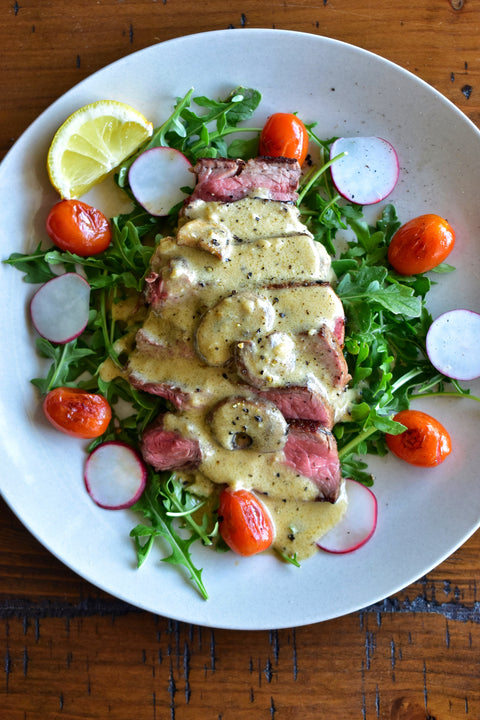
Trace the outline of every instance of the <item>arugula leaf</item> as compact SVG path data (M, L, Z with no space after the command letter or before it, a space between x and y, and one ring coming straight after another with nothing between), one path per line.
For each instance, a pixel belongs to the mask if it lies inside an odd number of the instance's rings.
M300 563L297 558L297 553L290 555L287 553L277 549L276 551L279 557L285 562L299 568L301 567Z
M171 131L164 136L167 144L180 150L194 163L201 157L233 156L225 140L229 135L241 133L257 136L261 128L238 127L239 123L250 118L260 102L261 94L256 90L242 87L238 87L232 91L224 101L218 101L202 96L193 98L196 105L201 108L205 108L207 112L200 114L189 107L184 107L179 114L179 119L183 124L184 132L180 134L175 131ZM242 152L241 156L245 156L246 151L258 145L258 136L247 142L232 147Z
M40 284L52 279L55 275L47 263L44 262L45 251L41 249L41 242L34 252L29 254L13 253L8 258L3 260L4 263L12 265L17 269L24 274L23 278L25 282L35 284Z
M72 341L61 346L57 346L42 337L36 340L36 346L40 355L53 361L45 378L35 378L30 381L38 388L42 394L46 394L53 388L61 386L76 386L75 380L80 374L84 372L84 358L95 353L88 348L77 347L77 340Z
M239 138L234 139L226 148L225 156L230 158L247 160L252 157L255 157L258 153L258 145L259 141L258 136L255 135L254 137L245 139ZM220 152L220 147L217 148Z
M141 513L151 522L150 526L140 524L133 528L130 534L135 543L138 565L142 565L147 558L153 546L155 537L161 537L170 545L171 553L162 560L171 564L185 567L190 574L191 579L204 599L208 599L208 594L201 578L202 570L198 570L192 562L190 547L194 541L201 537L197 527L191 530L190 535L186 538L181 537L177 532L171 512L173 507L177 509L183 508L189 517L192 510L192 496L182 492L184 488L179 488L180 483L171 476L165 481L157 474L151 474L145 490L139 501L133 506L133 510ZM141 538L147 538L146 542L141 543Z
M362 302L369 304L378 305L395 314L403 315L408 318L420 317L422 306L421 298L414 296L414 288L398 283L387 285L386 281L388 273L386 268L369 266L365 265L354 273L350 272L343 276L336 289L337 293L345 305Z

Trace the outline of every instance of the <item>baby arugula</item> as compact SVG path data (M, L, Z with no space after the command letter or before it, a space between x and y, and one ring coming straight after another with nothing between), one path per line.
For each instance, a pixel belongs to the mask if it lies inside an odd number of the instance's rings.
M202 570L197 569L192 560L190 546L198 538L206 545L212 545L211 532L208 528L208 516L204 515L200 526L192 516L202 508L202 503L184 489L181 483L173 475L166 479L152 472L145 490L139 501L133 506L133 510L141 513L150 521L149 525L139 524L132 529L130 536L134 539L139 567L143 564L153 548L155 538L160 537L166 540L171 550L171 554L163 558L164 562L185 567L190 573L190 577L204 599L208 599L208 594L201 578ZM174 521L179 520L189 533L187 538L180 535Z

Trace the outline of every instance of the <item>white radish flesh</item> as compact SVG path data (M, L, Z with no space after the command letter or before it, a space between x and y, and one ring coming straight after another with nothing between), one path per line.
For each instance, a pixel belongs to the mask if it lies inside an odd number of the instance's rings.
M431 325L426 336L426 348L428 356L433 366L444 375L453 379L465 381L480 377L480 314L467 309L455 309L447 312L439 316Z
M345 479L345 487L348 501L346 511L342 519L330 530L317 541L318 548L331 553L342 554L351 552L359 548L367 542L374 533L377 523L378 504L374 493L366 486L351 479Z
M396 151L390 143L382 138L376 137L353 137L349 138L339 138L331 144L330 159L334 158L342 153L346 154L334 161L331 166L332 179L339 193L349 201L361 205L368 205L377 203L387 197L393 190L397 182L399 174L399 165Z
M131 190L137 201L151 214L157 216L166 216L172 208L184 199L187 195L179 188L191 186L193 177L190 171L191 163L180 151L167 147L156 147L145 151L133 162L129 170L128 179Z
M96 504L105 509L123 509L132 506L140 497L145 487L147 475L145 464L133 448L121 442L112 441L103 443L95 448L89 456L86 462L84 480L88 493Z
M89 314L90 287L87 281L77 273L65 273L46 282L33 296L30 306L31 317L34 326L41 336L55 343L64 344L79 336L87 325Z

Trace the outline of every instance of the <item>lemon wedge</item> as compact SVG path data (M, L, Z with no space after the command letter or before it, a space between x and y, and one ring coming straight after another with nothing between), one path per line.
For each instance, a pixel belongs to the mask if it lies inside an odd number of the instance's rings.
M55 134L48 152L47 167L50 181L62 197L68 199L80 197L98 183L110 172L136 151L153 133L153 125L138 111L126 104L110 100L100 100L84 106L68 117Z

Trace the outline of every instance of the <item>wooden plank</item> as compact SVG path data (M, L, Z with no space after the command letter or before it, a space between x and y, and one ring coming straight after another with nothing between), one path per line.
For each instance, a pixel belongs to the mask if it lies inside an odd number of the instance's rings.
M0 609L4 635L0 643L5 669L4 695L0 691L0 708L10 718L23 718L22 710L30 720L54 718L61 712L70 718L112 718L120 720L160 717L246 719L254 712L260 717L313 719L342 712L342 717L389 718L417 718L438 717L480 717L480 606L472 579L478 558L480 535L475 535L455 556L402 592L360 612L318 625L277 631L239 633L195 627L142 612L102 593L66 569L22 529L18 521L7 509L1 538ZM298 697L310 695L314 688L314 696L298 710ZM228 703L224 700L224 688L228 686Z
M476 122L480 123L480 110L478 41L480 24L480 15L477 4L460 0L425 2L383 3L381 13L377 11L377 3L357 0L329 0L305 4L300 0L291 0L287 3L273 2L264 7L253 0L223 4L213 0L200 14L194 0L183 0L181 7L181 30L179 26L179 5L174 2L136 2L133 9L131 3L106 0L92 8L90 0L81 0L73 4L56 0L36 1L8 5L2 16L3 30L0 121L0 153L4 153L38 114L68 89L98 69L132 52L179 35L219 29L250 27L271 27L323 35L357 45L397 63L434 86Z
M23 717L22 712L31 720L40 720L62 712L68 718L105 718L145 720L156 717L241 719L251 717L304 718L311 720L324 717L402 718L401 705L411 708L405 718L418 718L480 717L480 702L478 669L480 658L478 622L452 622L438 615L419 613L406 620L402 613L377 613L369 611L309 627L268 632L238 634L175 623L144 613L84 618L43 618L34 620L10 619L7 623L4 694L0 706L7 718Z

